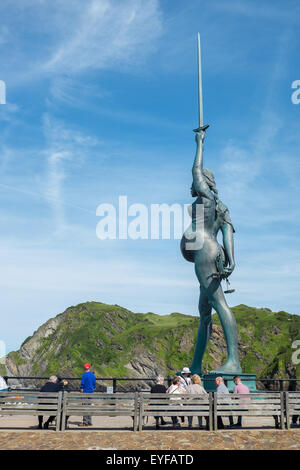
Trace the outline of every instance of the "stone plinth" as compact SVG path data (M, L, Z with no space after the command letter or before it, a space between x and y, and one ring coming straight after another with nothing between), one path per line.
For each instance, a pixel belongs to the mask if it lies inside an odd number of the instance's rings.
M216 391L216 387L215 380L216 377L221 376L224 380L224 382L230 392L234 392L233 391L235 385L233 379L236 374L209 373L202 376L203 384L204 387L207 392L212 392ZM257 392L256 383L256 374L249 374L241 373L243 374L238 374L241 378L242 383L248 386L250 392Z

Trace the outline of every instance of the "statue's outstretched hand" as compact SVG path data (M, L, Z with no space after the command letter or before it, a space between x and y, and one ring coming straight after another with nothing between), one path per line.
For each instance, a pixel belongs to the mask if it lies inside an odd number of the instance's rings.
M205 131L202 130L200 131L195 132L195 139L198 145L201 142L203 142L205 138Z

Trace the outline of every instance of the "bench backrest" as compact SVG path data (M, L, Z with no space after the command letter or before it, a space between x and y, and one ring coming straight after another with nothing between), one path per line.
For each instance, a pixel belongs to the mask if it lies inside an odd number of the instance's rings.
M275 392L273 393L262 393L240 394L215 394L215 414L218 416L237 416L241 415L250 416L277 416L281 415L283 408L283 392Z
M65 430L66 416L129 416L133 417L133 423L134 429L136 431L138 411L138 393L117 393L111 394L94 392L96 393L82 393L74 392L66 393L65 391L63 401L62 430Z
M0 415L51 415L57 417L57 430L59 430L60 424L60 419L62 403L62 392L50 393L35 391L23 391L14 390L6 392L0 392Z
M140 393L140 406L144 416L173 416L175 411L177 416L209 416L210 408L210 400L208 394L176 394Z
M82 415L86 414L91 415L132 415L135 409L138 396L136 393L120 393L110 394L94 392L96 393L85 393L71 392L64 394L64 408L66 408L66 413L71 415Z
M171 416L203 416L208 418L210 430L212 429L213 407L212 393L208 394L178 394L140 393L139 425L139 429L141 432L143 425L143 419L148 416L164 416L162 417Z
M289 392L287 395L287 404L288 410L290 414L300 414L300 392Z

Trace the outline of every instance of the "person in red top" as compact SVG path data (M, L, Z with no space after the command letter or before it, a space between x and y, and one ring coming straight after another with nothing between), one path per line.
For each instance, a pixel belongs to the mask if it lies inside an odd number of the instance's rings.
M233 392L235 394L250 394L249 388L241 382L241 380L240 376L235 376L234 379L235 386ZM238 420L236 425L233 426L235 427L241 427L242 425L242 415L238 416Z

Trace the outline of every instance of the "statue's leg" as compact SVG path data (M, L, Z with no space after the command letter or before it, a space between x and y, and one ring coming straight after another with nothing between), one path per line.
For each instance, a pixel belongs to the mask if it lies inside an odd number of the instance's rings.
M206 294L210 302L210 306L214 308L218 315L224 332L225 340L227 345L228 357L226 363L217 370L217 372L224 373L235 373L237 374L242 372L239 361L238 354L238 339L237 328L235 318L226 301L222 288L220 279L213 279L211 274L216 272L215 263L208 258L205 262L198 263L196 257L195 262L195 272L202 288Z
M211 316L212 308L204 288L200 287L199 309L200 319L200 324L198 330L193 361L191 367L191 372L194 374L202 375L202 361L211 333L212 325L212 321Z
M224 334L227 346L228 356L226 363L214 372L225 373L241 373L242 371L239 360L238 353L238 335L236 321L234 316L226 301L221 285L220 281L214 278L210 283L206 291L212 306L216 311L220 319Z

